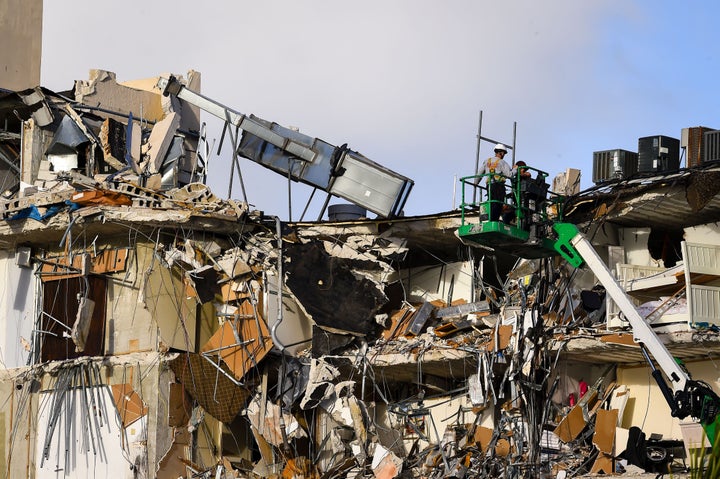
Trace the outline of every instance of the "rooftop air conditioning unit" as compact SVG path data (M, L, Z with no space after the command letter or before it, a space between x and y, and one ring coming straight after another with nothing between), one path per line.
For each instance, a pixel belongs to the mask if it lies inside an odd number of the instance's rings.
M686 155L686 167L689 168L695 167L701 165L706 159L705 133L714 130L711 128L699 126L697 127L682 128L681 133L681 142L680 146L685 149Z
M639 138L638 143L638 173L659 173L673 171L679 169L680 148L680 141L675 138L659 135Z
M704 161L708 162L711 161L716 161L720 160L720 130L706 131L703 136L704 150Z
M592 178L594 183L598 184L614 180L627 178L633 175L637 172L638 157L637 153L621 149L607 150L593 152L593 174Z

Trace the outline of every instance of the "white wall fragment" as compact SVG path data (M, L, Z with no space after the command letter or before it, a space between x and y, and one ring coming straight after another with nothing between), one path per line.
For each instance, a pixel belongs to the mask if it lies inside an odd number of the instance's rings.
M268 401L265 405L265 415L261 417L261 412L260 395L255 395L251 401L245 411L245 413L252 426L259 431L263 431L263 437L271 444L278 447L283 446L283 440L281 426L281 416L285 426L285 432L288 439L294 439L307 437L306 433L294 416L286 412L281 412L280 407L276 404Z

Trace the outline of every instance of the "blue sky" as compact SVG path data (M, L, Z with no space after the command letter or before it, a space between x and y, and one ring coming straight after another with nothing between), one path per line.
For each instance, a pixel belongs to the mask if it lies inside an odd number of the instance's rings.
M44 3L42 85L57 91L70 89L75 79L86 79L92 67L113 71L121 81L192 69L202 72L202 93L244 113L251 113L337 145L345 143L375 161L416 181L404 212L410 216L451 210L455 178L473 173L479 110L483 111L483 136L512 143L513 122L517 122L517 158L555 175L569 167L582 169L582 187L592 186L592 151L621 148L637 152L637 138L657 134L679 138L682 128L694 126L720 127L720 99L715 86L720 59L715 51L715 19L719 17L720 4L713 1L690 2L613 0L426 1L416 0L347 2L334 0L276 1L153 2L135 0L101 3L85 0ZM287 218L287 186L285 178L242 159L248 199L256 208ZM221 157L211 157L209 186L221 197L228 195L229 157L226 146ZM293 183L293 220L298 218L311 189ZM220 139L221 125L206 114L209 136ZM481 158L491 156L491 144L482 143ZM241 197L237 182L232 197ZM316 200L310 211L320 207Z

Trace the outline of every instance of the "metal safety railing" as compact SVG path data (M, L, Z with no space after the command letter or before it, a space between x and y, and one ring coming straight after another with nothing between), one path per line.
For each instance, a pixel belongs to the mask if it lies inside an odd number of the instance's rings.
M518 228L525 229L532 223L545 222L551 217L562 218L562 197L550 191L546 172L527 166L517 166L514 174L510 177L495 173L468 176L460 178L461 186L461 199L460 208L462 225L473 222L491 220L491 213L494 207L499 209L499 217L492 220L515 224ZM492 197L491 185L499 183L503 184L503 193L500 199Z

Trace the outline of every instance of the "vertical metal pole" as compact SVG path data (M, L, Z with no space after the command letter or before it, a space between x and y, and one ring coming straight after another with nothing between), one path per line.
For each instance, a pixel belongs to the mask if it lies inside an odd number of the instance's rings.
M323 205L321 209L317 220L318 222L322 220L324 213L327 208L332 195L333 194L329 193L328 194Z
M230 199L232 198L232 190L234 178L235 158L235 152L233 149L233 155L231 159L230 176L229 180L227 198ZM232 133L230 132L230 136L232 136ZM227 128L227 122L225 125L226 125ZM233 147L234 149L234 144Z
M309 207L316 191L317 191L317 187L314 187L312 191L310 196L300 217L298 221L302 222Z
M243 200L247 203L248 201L242 174L239 163L238 156L237 152L238 146L237 138L239 134L239 127L236 127L234 136L232 132L229 129L228 133L230 137L233 149L233 154L232 159L230 180L228 192L228 199L230 199L232 190L233 178L233 168L237 168L238 176L243 196Z
M287 178L288 182L288 221L292 221L292 197L291 193L292 193L291 187L292 181L291 181L293 162L291 158L288 165L288 174Z
M517 122L513 122L513 138L512 153L513 151L512 160L512 165L510 166L514 166L516 162L516 136Z
M476 140L477 138L476 147L476 155L475 170L474 175L478 175L479 170L480 158L481 133L483 112L481 109L479 112L478 130ZM473 204L476 203L477 197L477 188L473 188Z

